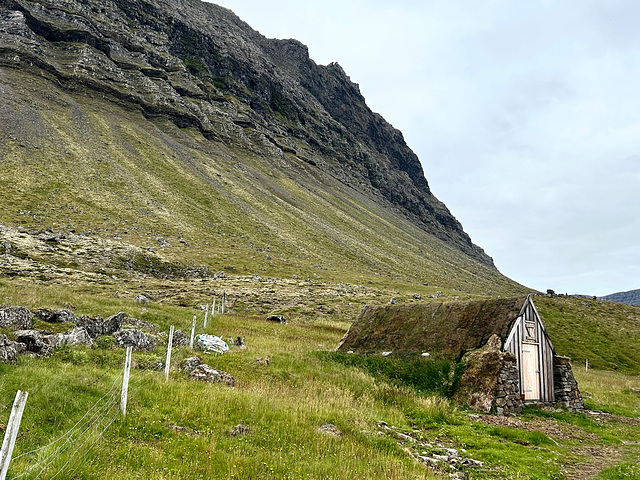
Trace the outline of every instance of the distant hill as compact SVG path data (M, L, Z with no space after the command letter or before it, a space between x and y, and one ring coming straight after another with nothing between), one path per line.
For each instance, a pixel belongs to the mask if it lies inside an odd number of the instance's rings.
M636 306L640 305L640 289L637 289L624 292L620 292L600 297L600 299L608 301L622 303L630 305Z

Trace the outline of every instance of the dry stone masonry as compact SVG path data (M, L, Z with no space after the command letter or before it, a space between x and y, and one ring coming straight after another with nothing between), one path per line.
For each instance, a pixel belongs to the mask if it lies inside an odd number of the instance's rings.
M580 411L584 410L584 403L576 381L573 375L569 357L554 356L554 375L556 400L556 404L572 411Z
M511 355L505 355L504 362L499 374L496 385L496 392L492 410L499 415L513 415L521 413L523 404L520 395L520 391L519 370L515 358Z

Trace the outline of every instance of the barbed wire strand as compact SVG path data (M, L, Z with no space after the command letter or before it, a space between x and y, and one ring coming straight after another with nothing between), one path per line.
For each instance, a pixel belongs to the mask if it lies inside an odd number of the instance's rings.
M115 422L119 414L119 404L115 402L120 391L113 392L118 382L124 376L122 371L115 379L109 391L100 398L81 418L72 428L55 440L46 445L22 454L16 457L11 461L51 448L64 439L62 444L55 448L47 458L33 465L19 475L10 480L17 480L27 475L41 465L41 468L34 480L39 479L43 472L75 442L81 437L85 438L70 455L64 465L50 478L54 478L64 471L74 458L78 458L75 454L88 442L91 437L84 434L97 426L99 422L106 418L111 409L117 406L115 414L109 418L107 422L85 451L88 451L101 439L108 428ZM138 379L131 383L131 387L138 387L144 384L150 383L154 378L150 375L141 375ZM112 365L103 373L82 387L86 388L96 384L116 367ZM80 395L83 392L78 392L64 403L62 409ZM95 410L96 411L87 419L88 415ZM98 407L104 400L104 406Z
M28 452L22 454L13 458L14 461L24 456L34 453L38 451L43 450L53 445L73 432L74 429L83 422L83 420L91 411L95 409L102 400L106 397L111 394L115 387L122 374L120 374L114 381L109 391L100 398L81 418L75 425L64 434L59 437L47 445L38 448Z
M58 446L45 458L34 464L19 476L14 478L20 478L29 473L39 468L39 472L36 478L39 478L42 473L61 455L69 449L73 444L79 440L80 436L86 434L87 431L95 426L97 422L102 420L108 410L91 424L81 432L74 432L74 436L69 436L64 443Z

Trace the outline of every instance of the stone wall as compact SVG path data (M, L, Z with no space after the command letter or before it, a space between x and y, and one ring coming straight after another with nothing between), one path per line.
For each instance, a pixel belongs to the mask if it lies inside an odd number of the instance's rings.
M584 403L576 381L573 375L569 357L554 356L554 383L556 404L572 411L580 411L584 410Z
M453 400L461 404L467 405L470 409L485 413L495 413L499 415L513 415L521 412L522 406L519 390L519 375L516 358L510 352L501 352L501 340L494 334L483 347L469 353L463 357L465 368L459 382Z
M520 394L519 377L519 372L516 359L512 354L504 354L503 359L502 367L497 380L495 398L492 410L498 415L513 415L521 413L523 404Z

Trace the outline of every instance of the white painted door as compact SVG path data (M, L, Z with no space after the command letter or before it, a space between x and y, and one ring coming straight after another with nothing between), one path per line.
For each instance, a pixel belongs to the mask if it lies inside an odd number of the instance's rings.
M521 357L522 363L522 372L523 384L522 389L525 396L525 401L530 400L541 400L540 389L540 375L538 355L539 346L536 344L530 344L522 343L522 353Z

